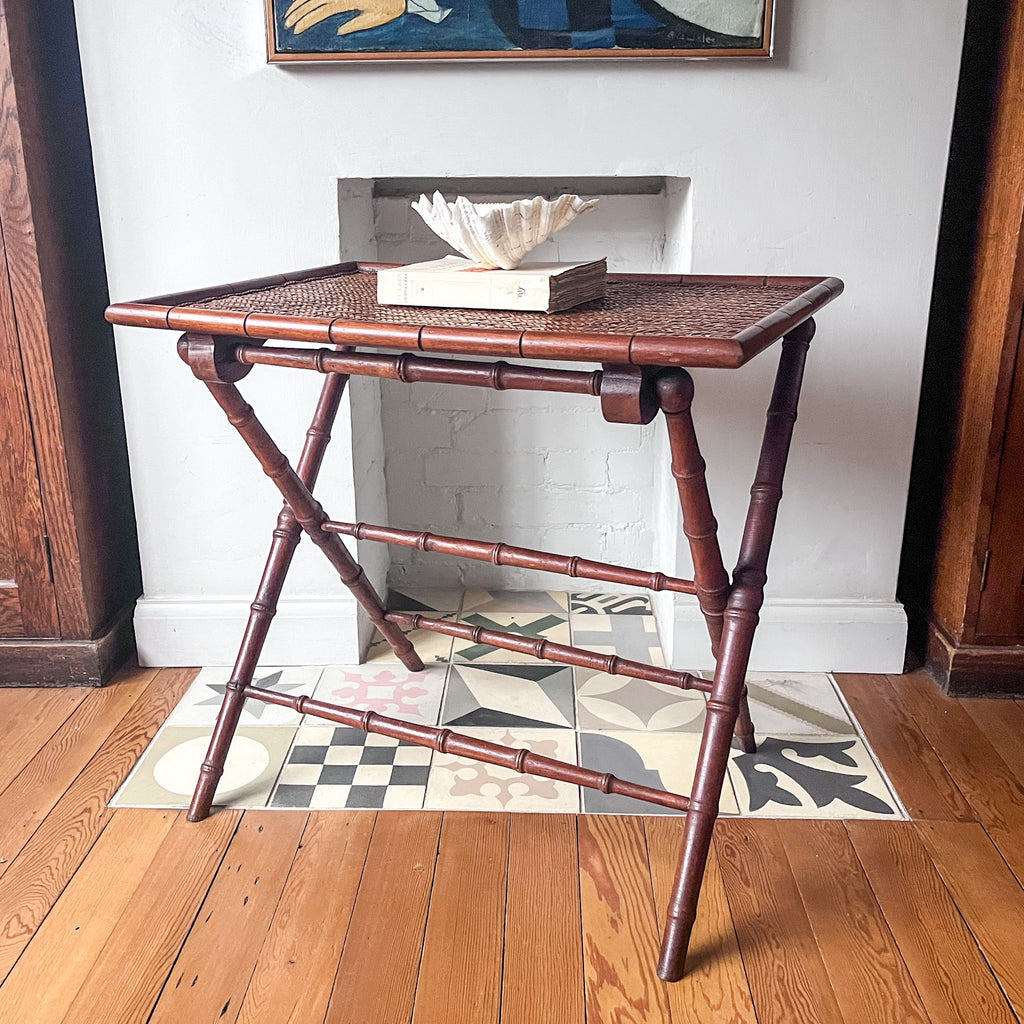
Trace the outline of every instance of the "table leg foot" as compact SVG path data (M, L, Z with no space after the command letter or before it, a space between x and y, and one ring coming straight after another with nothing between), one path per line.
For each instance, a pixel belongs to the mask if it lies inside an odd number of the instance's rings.
M223 768L219 769L208 761L201 766L200 775L187 814L187 820L194 823L204 821L209 815L217 785L223 773Z
M735 738L742 751L748 754L757 753L757 746L754 727L751 718L747 696L744 692L740 699L737 718L734 733Z
M698 901L713 832L715 815L691 808L687 815L686 830L682 846L677 874L667 909L658 968L658 976L664 981L677 981L683 977L691 934L696 918ZM719 766L720 771L712 770L711 774L724 776L724 766Z
M684 976L687 953L694 920L677 919L668 919L662 942L661 953L657 970L658 975L663 981L670 982L678 981Z

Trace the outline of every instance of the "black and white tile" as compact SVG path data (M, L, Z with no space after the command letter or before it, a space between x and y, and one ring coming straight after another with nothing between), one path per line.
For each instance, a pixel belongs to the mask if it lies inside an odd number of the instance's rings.
M540 663L526 665L453 665L450 670L441 720L442 724L453 728L480 727L554 728L574 729L575 717L572 668Z
M572 615L598 614L603 615L652 615L650 600L643 594L624 593L574 592L569 595L569 608Z
M542 639L568 646L570 642L570 630L568 617L565 612L549 613L531 611L508 613L495 612L486 614L477 612L466 613L464 609L460 620L468 625L511 634L533 640ZM530 655L456 637L452 657L453 663L536 664L538 660Z
M729 772L739 800L740 813L747 816L819 818L905 818L905 813L890 789L863 740L855 736L783 736L758 736L758 751L752 755L733 750Z
M692 786L701 738L699 734L675 732L668 733L625 731L619 732L580 732L581 763L586 767L602 772L608 772L622 779L688 797ZM640 814L677 814L681 812L614 794L606 794L596 790L583 790L583 808L588 813ZM721 796L720 811L724 814L735 814L739 810L727 777Z
M706 702L701 691L685 690L657 683L585 669L575 669L578 724L581 730L674 731L701 732L706 715Z
M663 666L665 662L654 617L650 615L604 615L587 613L575 614L571 615L573 645L604 654L614 654L625 659Z
M271 807L335 809L371 808L376 809L419 809L422 805L428 779L431 752L428 748L351 728L318 724L304 726L299 729L270 801Z

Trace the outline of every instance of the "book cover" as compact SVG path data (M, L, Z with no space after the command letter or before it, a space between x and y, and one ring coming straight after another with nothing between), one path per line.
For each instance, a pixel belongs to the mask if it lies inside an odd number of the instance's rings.
M381 304L460 308L474 308L554 312L602 297L605 289L606 263L604 259L582 263L525 263L513 270L486 269L463 257L450 256L440 259L377 272L377 299Z

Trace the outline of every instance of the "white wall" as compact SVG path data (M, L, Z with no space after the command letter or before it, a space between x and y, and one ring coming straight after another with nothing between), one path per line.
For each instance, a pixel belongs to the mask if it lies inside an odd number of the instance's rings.
M794 0L778 3L777 58L769 62L512 63L291 68L265 66L261 7L244 0L188 0L162 5L82 0L76 4L112 296L118 299L329 262L339 253L338 178L661 174L691 179L694 272L833 274L846 280L847 293L820 316L770 571L770 595L756 657L765 668L784 652L792 667L897 669L904 624L893 600L942 186L966 0L865 0L855 5ZM217 410L173 354L172 339L153 332L118 331L118 347L146 588L137 623L143 654L154 661L229 661L245 606L256 584L278 501ZM740 373L700 373L696 408L727 558L734 556L773 366L765 356ZM356 646L352 607L306 545L300 552L270 656L314 661L352 657ZM301 439L316 380L255 370L249 392L271 428ZM338 519L354 513L352 448L346 408L325 473L324 504ZM679 608L674 626L676 663L697 661L689 611ZM668 515L644 471L631 485L654 519ZM313 643L308 610L333 627L330 641ZM799 627L808 627L812 643L797 649Z

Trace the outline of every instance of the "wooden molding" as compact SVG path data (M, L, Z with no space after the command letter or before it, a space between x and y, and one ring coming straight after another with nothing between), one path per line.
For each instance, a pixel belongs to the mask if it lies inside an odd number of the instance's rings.
M926 668L946 692L954 696L988 696L1001 697L1024 694L1024 645L982 646L957 643L946 635L939 626L932 622L928 631Z
M132 618L134 610L134 601L120 610L93 640L44 639L40 640L24 639L0 640L0 687L102 686L107 684L120 667L135 653L135 642Z

